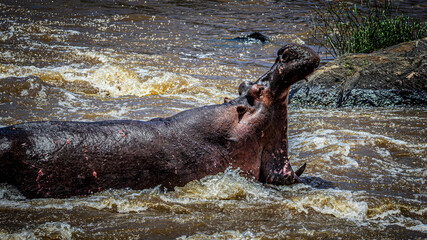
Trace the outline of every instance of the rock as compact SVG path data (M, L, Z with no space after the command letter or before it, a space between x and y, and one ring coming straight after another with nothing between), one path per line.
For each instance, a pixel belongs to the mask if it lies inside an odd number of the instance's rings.
M355 107L364 107L368 106L375 107L406 106L427 106L427 38L414 41L407 42L368 54L352 54L341 56L323 66L311 75L308 82L301 82L294 85L291 91L291 95L293 94L291 101L291 105L304 106Z
M258 32L255 32L248 35L240 37L238 37L231 39L230 40L242 42L258 42L265 43L269 41L269 38L266 36Z

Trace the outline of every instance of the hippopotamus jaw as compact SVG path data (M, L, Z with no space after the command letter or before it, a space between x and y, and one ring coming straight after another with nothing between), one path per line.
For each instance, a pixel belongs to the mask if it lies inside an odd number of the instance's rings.
M239 123L251 123L251 126L264 125L262 134L258 134L259 138L261 163L259 175L259 180L262 182L283 185L287 185L302 182L299 177L303 172L305 168L305 163L298 171L293 171L288 158L287 123L287 109L289 90L292 84L300 80L304 79L314 71L319 66L319 57L310 48L298 45L289 44L284 46L278 51L278 55L274 64L269 71L255 82L244 81L239 87L239 97L230 103L238 105L237 109L239 118Z

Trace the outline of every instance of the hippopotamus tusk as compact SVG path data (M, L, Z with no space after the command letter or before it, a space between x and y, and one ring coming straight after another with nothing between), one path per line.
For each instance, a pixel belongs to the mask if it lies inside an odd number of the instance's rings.
M306 167L306 163L304 163L295 173L298 177L301 176L304 171Z

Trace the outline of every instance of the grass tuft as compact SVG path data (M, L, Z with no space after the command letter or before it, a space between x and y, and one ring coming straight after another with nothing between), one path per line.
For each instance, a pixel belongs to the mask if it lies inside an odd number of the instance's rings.
M361 2L361 4L352 4L346 1L341 0L337 1L328 1L321 6L315 7L313 21L315 26L313 36L316 41L329 52L332 56L336 57L348 53L368 53L403 42L419 39L425 36L427 32L427 21L420 23L409 17L402 14L398 15L397 10L393 5L392 0L386 0L381 4L369 2Z

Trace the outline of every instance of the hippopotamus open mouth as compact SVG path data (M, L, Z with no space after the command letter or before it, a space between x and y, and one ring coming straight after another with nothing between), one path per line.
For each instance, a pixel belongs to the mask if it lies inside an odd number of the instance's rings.
M288 138L287 109L290 86L299 81L307 78L319 65L319 58L317 54L309 48L304 46L292 44L288 44L278 50L276 61L269 71L255 82L244 82L239 85L239 97L228 103L238 105L239 119L252 118L251 129L256 125L263 125L257 130L261 130L261 137L259 143L261 149L260 162L261 162L259 180L265 182L276 184L291 184L301 182L300 176L305 169L306 163L294 173L289 162L288 153Z
M239 168L242 174L249 175L262 182L281 185L301 182L300 176L305 168L305 164L295 173L291 167L288 157L288 117L287 110L289 90L292 84L305 78L315 70L319 63L319 57L309 48L304 46L289 44L280 49L275 62L269 71L255 82L244 82L239 87L239 97L233 100L226 100L224 104L207 106L187 110L167 118L157 118L150 121L120 120L96 122L36 122L20 124L0 129L0 181L14 184L26 197L68 197L74 195L84 195L111 188L123 188L144 189L161 185L167 188L184 185L190 181L221 172L230 167Z

